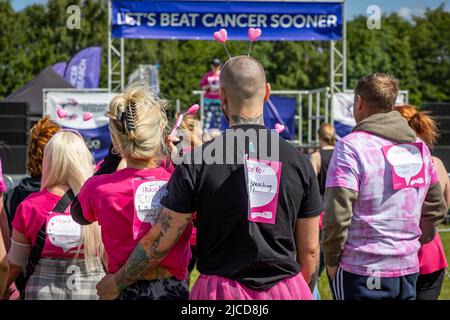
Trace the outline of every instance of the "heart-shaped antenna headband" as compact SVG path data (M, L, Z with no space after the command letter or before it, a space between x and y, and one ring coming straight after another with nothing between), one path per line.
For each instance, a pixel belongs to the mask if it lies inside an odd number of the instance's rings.
M215 39L223 45L227 54L230 60L232 58L226 46L226 43L228 36L227 30L222 28L218 31L214 32L213 36L214 36ZM248 56L250 56L253 42L255 42L262 34L262 30L258 28L249 28L248 31L248 35L250 43L248 52Z

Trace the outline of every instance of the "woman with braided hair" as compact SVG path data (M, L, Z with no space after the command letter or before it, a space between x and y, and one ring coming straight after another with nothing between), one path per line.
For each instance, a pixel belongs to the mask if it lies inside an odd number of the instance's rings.
M157 221L162 221L165 217L158 217L161 210L160 200L167 192L166 185L173 171L173 167L169 159L166 143L167 135L166 128L168 123L165 111L166 101L154 96L148 86L138 82L128 87L123 94L118 95L110 102L108 115L110 119L109 126L114 149L126 161L126 168L113 173L94 176L87 181L78 196L81 210L72 210L72 216L79 224L88 224L98 220L102 227L102 237L108 262L107 267L108 273L113 273L122 267L139 241ZM175 300L188 298L188 288L186 279L188 262L191 256L189 241L191 230L191 225L181 234L177 243L155 269L141 276L141 280L128 287L119 288L121 292L117 299L124 300Z

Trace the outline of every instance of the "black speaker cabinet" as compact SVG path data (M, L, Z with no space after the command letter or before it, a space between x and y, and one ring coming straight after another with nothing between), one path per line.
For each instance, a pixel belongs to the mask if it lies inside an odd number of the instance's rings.
M26 145L28 137L28 132L30 128L29 113L29 106L25 103L8 103L4 102L0 104L0 141L8 145Z
M442 160L448 172L450 172L450 146L435 146L432 151L431 149L433 155L437 157Z
M3 174L22 174L26 173L27 149L27 145L6 145L4 144L0 146L0 157L2 164Z

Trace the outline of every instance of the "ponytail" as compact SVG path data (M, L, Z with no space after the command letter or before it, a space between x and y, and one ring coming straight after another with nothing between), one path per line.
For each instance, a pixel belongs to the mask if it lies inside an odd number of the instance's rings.
M432 147L436 144L438 136L438 132L436 124L434 120L429 116L423 112L416 112L409 121L409 125L426 144L430 147Z

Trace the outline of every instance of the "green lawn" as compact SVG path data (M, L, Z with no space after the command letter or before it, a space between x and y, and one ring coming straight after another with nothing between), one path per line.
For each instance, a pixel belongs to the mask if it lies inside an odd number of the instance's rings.
M331 300L332 298L331 292L329 286L327 277L324 271L319 281L319 290L322 300ZM450 279L447 275L444 280L443 286L440 297L440 300L450 300ZM447 260L450 261L450 232L441 233L441 236ZM192 286L199 275L197 269L194 269L191 275L190 288Z

